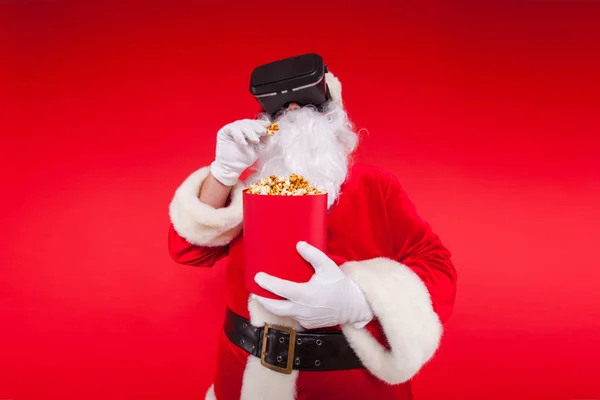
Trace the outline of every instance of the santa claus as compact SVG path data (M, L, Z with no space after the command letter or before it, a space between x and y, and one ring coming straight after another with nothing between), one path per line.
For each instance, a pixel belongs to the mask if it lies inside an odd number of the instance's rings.
M180 264L208 267L227 256L227 306L224 325L219 340L216 377L205 399L231 400L412 399L410 380L434 355L439 346L444 324L453 309L456 289L456 272L449 252L427 222L421 218L396 177L382 169L353 162L352 157L358 143L358 137L344 109L340 81L325 68L322 75L325 95L317 102L280 100L280 104L261 102L265 111L255 119L238 120L218 130L215 161L190 174L176 191L170 205L169 251L173 259ZM302 175L318 188L328 192L327 251L323 252L304 242L297 243L297 252L314 267L314 277L305 283L290 282L262 273L255 275L255 283L282 299L262 298L250 293L244 282L242 190L257 180L270 175L288 176L293 173ZM280 128L275 136L266 135L267 127L276 120ZM256 172L242 183L240 176L253 165Z

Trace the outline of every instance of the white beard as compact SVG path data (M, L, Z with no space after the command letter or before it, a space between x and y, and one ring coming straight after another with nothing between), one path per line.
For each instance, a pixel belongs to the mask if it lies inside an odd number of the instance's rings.
M318 112L315 108L306 106L301 109L285 111L277 120L280 130L276 132L274 136L269 138L269 144L259 159L253 175L248 179L247 183L252 183L272 175L287 177L292 174L303 175L316 189L328 191L328 208L334 204L340 193L340 189L347 177L349 167L350 157L358 143L358 135L353 131L353 127L345 111L335 103L329 103L322 113ZM271 120L267 115L261 115L260 119Z

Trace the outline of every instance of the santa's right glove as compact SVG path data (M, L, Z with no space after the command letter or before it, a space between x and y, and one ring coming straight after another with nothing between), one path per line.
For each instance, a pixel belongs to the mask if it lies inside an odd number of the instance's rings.
M303 258L313 266L315 273L308 283L298 283L285 280L260 272L255 277L255 281L263 288L288 300L276 300L255 295L251 296L266 309L277 316L293 318L306 329L312 329L323 328L346 324L350 324L359 329L367 325L374 317L372 310L360 288L338 267L334 261L321 251L305 242L298 242L297 250Z
M210 170L213 177L226 186L234 186L237 182L241 174L249 167L257 161L267 144L268 136L266 134L270 122L263 120L258 120L244 119L229 124L220 129L217 134L216 154L215 159L211 164Z

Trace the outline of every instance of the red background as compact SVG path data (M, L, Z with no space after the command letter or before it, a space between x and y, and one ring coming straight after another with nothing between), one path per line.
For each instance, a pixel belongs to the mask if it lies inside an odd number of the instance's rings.
M415 380L416 399L600 399L600 316L598 239L600 194L599 49L599 2L477 2L409 7L397 2L272 2L253 7L222 2L79 2L73 1L4 1L0 7L0 111L1 153L0 399L200 399L212 379L216 339L223 310L224 265L206 271L174 264L167 255L167 207L175 189L189 173L213 160L215 131L226 123L253 115L257 108L248 91L248 75L256 64L306 51L320 52L343 83L345 103L358 128L367 128L359 158L397 172L422 214L432 223L453 252L460 279L456 309L437 357Z

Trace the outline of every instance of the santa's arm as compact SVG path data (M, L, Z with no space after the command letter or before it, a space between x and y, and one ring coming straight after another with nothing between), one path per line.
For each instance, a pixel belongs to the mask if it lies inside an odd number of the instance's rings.
M225 206L221 208L215 208L200 201L199 194L202 186L209 174L209 167L204 167L189 175L176 190L169 207L170 226L168 239L169 253L174 261L182 264L198 266L211 266L227 255L229 243L242 231L242 195L243 185L240 180L233 188Z
M386 200L388 222L391 228L395 253L394 257L344 263L341 267L346 273L362 290L388 341L389 348L385 347L371 335L367 329L357 329L350 325L342 327L349 342L367 369L379 378L390 384L398 384L410 380L431 358L438 348L443 330L443 324L451 314L455 299L457 274L448 251L431 228L419 215L398 181L390 176L384 190Z

